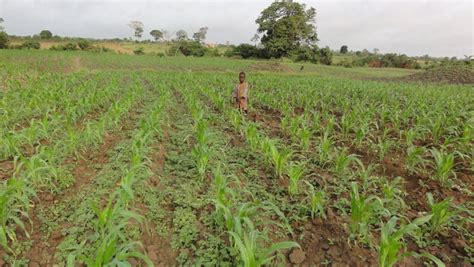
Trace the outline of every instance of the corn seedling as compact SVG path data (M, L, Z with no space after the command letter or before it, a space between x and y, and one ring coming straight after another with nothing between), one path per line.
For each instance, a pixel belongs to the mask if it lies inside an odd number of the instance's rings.
M286 168L288 160L289 160L292 154L291 150L285 149L281 150L283 151L278 151L276 145L272 145L270 149L272 162L275 170L275 174L280 178L284 177L283 176L283 170Z
M347 154L345 149L338 151L334 160L334 171L337 176L341 177L347 174L350 170L349 168L351 163L354 162L358 163L360 165L362 164L356 155L352 154L348 155Z
M375 196L364 197L359 195L358 187L356 183L352 181L350 194L351 202L351 220L350 229L352 238L360 236L364 242L368 242L370 235L370 226L374 221L377 215L377 211L384 212L383 203L381 199Z
M456 174L453 169L454 167L454 153L449 153L441 150L441 151L435 148L433 148L432 150L431 148L431 153L434 159L435 165L434 164L435 172L435 178L443 185L447 185L448 181L450 177L456 177Z
M239 250L243 266L248 267L255 267L269 265L275 257L274 254L279 251L296 247L300 247L297 243L290 241L274 243L269 248L262 246L262 241L266 240L266 237L261 232L256 229L250 220L246 219L243 225L241 224L236 225L236 231L230 231L229 234L232 238L233 242L238 249Z
M333 142L331 138L325 133L320 142L318 146L319 163L322 167L323 166L331 160L331 151L333 144Z
M309 188L309 189L307 193L308 194L307 198L309 201L309 205L311 214L311 218L314 219L316 215L318 215L323 218L326 219L325 208L324 210L325 202L325 192L322 190L316 191L313 185L309 182L305 181Z
M294 195L298 194L299 183L301 178L304 176L304 168L305 168L303 164L298 164L291 162L287 170L287 174L289 178L290 182L288 188L290 195Z
M420 165L423 169L426 161L423 157L425 150L423 147L411 146L409 146L406 153L405 163L406 167L409 172L409 173L413 174L417 173L419 169L418 168Z
M405 236L410 234L417 230L419 226L424 224L430 220L431 216L429 215L416 219L410 224L401 225L398 229L396 228L398 217L392 217L387 223L382 226L380 242L378 249L379 255L379 267L392 267L401 259L408 256L425 257L436 263L437 267L445 267L444 263L434 256L426 252L422 253L407 252L407 245L404 240Z
M428 223L430 232L433 234L439 233L441 231L451 222L456 214L456 212L452 210L451 201L450 197L439 202L435 202L431 193L427 193L428 203L431 209L430 214L432 217Z

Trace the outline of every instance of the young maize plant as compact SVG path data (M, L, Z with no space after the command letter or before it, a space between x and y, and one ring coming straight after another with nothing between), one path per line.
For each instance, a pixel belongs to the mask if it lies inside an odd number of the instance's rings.
M11 242L16 242L16 234L15 230L18 228L22 230L28 238L29 234L26 229L23 220L25 219L29 220L29 217L27 213L30 203L29 196L35 194L26 185L24 180L15 178L11 178L0 182L0 245L7 253L13 253L9 244Z
M78 258L89 266L99 267L100 266L129 266L129 258L135 258L143 260L149 266L154 266L148 257L137 251L137 247L142 245L138 242L129 240L125 235L127 226L134 220L141 224L143 218L134 212L127 210L126 205L121 197L124 195L117 191L116 194L112 194L106 206L101 210L94 204L92 208L96 214L97 220L95 223L97 237L95 237L97 250L94 255L79 255ZM72 266L75 259L67 259L72 262Z
M324 210L325 202L325 191L323 190L316 191L313 185L307 181L304 182L308 185L309 189L306 194L308 194L307 199L309 199L309 205L311 214L311 218L314 219L316 215L318 215L323 218L326 219L325 208Z
M197 142L195 146L193 147L192 151L192 155L194 156L199 175L200 175L201 179L204 179L208 164L211 155L211 151L208 145L209 136L207 122L203 119L199 119L196 124L196 138Z
M359 195L359 190L356 182L352 182L350 195L351 199L351 222L350 226L351 238L355 238L360 237L362 241L368 243L370 236L370 226L378 216L384 214L389 215L389 212L383 207L383 203L381 199L375 196L364 197Z
M442 150L441 151L435 148L430 150L432 155L434 159L435 178L444 186L448 184L449 178L453 177L456 178L456 174L453 169L455 164L454 163L454 153L446 152Z
M362 162L358 159L356 155L354 154L347 155L347 149L336 150L336 156L334 160L334 172L338 177L345 178L343 177L350 173L350 164L353 162L357 163L362 166Z
M419 172L420 168L420 166L423 171L425 169L425 165L426 161L423 157L425 153L425 149L422 147L414 146L410 145L407 149L405 161L405 165L407 169L410 174L415 174Z
M319 143L318 148L318 161L320 165L320 166L324 167L328 162L330 162L332 157L331 152L334 143L331 137L326 133L325 132Z
M265 136L266 137L262 137L259 143L260 145L260 150L266 163L271 166L272 164L272 147L275 146L276 140L271 139Z
M301 178L303 178L305 170L305 168L304 164L291 162L288 167L287 170L287 174L289 178L290 182L288 189L290 195L297 195L299 191L299 185Z
M404 240L405 236L413 233L422 225L429 221L432 215L428 215L414 220L414 221L409 224L400 225L398 229L396 228L398 219L397 217L392 217L387 223L382 226L380 241L378 248L379 257L379 267L392 267L401 259L408 256L425 257L431 260L439 267L443 267L445 266L443 262L431 254L424 252L423 253L407 252L407 245Z
M379 161L383 161L387 153L393 145L393 141L387 138L380 138L379 136L376 146L376 150L378 153L378 157Z
M358 126L355 132L355 137L354 144L359 147L361 147L366 138L366 137L370 130L370 127L368 123L363 123Z
M431 209L430 214L432 217L428 223L431 234L436 234L442 231L454 218L456 212L452 210L451 199L449 198L443 200L439 202L435 202L431 193L427 193L428 203Z
M247 217L243 222L237 221L233 231L228 231L236 247L238 248L242 262L244 267L256 267L268 265L271 265L276 253L282 250L289 249L295 247L301 247L295 242L291 241L287 241L275 243L268 247L269 248L262 246L262 241L268 240L263 233L257 230L251 221Z
M376 189L380 179L379 178L374 176L374 173L377 168L377 164L370 163L367 167L361 162L356 172L356 176L358 176L362 181L362 189L364 193L370 193L375 189Z
M279 178L283 178L283 170L285 169L292 154L291 150L285 149L281 150L283 151L278 151L278 149L275 144L270 145L270 150L272 162L274 167L275 173Z
M252 151L256 152L259 147L259 141L261 138L258 133L257 128L254 124L248 123L246 125L245 132L246 140Z
M383 197L384 207L392 214L397 214L402 209L406 207L403 197L407 194L401 189L403 181L401 177L397 177L391 181L387 181L383 184L383 188L384 198Z

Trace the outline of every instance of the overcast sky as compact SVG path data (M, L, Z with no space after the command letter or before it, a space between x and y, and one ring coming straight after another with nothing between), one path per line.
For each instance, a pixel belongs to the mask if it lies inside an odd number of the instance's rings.
M209 26L207 42L232 43L249 42L257 28L255 21L261 11L273 1L269 0L243 0L239 1L219 0L196 1L191 0L157 1L130 0L122 1L104 0L100 1L80 0L45 1L23 0L0 0L0 16L5 19L4 25L8 33L15 35L33 35L46 28L61 36L72 36L102 38L129 37L134 34L127 24L130 20L141 20L145 26L145 38L150 38L148 33L153 29L165 29L171 32L181 29L186 30L190 36L202 26ZM357 50L378 48L382 52L393 52L411 55L454 56L473 55L474 38L473 33L473 1L469 0L427 0L423 1L419 0L356 0L350 1L309 0L299 1L317 9L317 30L320 41L319 45L339 49L341 45L348 45L350 50Z

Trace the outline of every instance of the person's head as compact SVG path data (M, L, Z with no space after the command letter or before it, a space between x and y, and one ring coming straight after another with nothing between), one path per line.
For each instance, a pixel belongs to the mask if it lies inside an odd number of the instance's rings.
M239 82L242 83L245 81L246 73L245 75L245 71L244 73L243 71L239 73Z

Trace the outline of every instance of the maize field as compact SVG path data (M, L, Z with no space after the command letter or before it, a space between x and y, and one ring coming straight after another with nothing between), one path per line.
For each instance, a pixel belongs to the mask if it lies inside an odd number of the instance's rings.
M348 69L307 64L302 72L295 63L277 63L285 67L272 72L270 63L219 58L175 58L70 52L0 50L0 266L379 266L470 266L474 264L473 228L474 188L474 89L471 85L429 84L381 81L376 78L406 75L401 70L359 68ZM231 94L241 70L246 71L250 89L249 114L243 115L231 104ZM263 71L257 67L269 64Z

